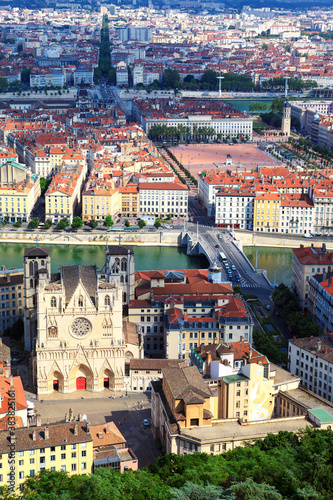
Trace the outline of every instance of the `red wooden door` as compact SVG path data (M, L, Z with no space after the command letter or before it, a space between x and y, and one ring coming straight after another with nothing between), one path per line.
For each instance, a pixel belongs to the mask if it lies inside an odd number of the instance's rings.
M86 378L84 377L79 377L77 378L76 379L76 389L79 390L86 389Z

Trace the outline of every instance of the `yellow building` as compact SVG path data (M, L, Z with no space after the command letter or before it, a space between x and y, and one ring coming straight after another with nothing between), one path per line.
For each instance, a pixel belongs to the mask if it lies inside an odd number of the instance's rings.
M37 201L40 196L40 180L39 176L35 174L31 174L30 170L26 166L11 160L9 160L0 166L0 221L6 220L10 222L15 222L20 219L23 222L27 222L30 218L31 212Z
M77 165L66 167L60 167L51 182L45 195L45 219L52 219L52 222L57 222L64 217L67 217L71 223L79 210L79 206L81 201L81 192L85 174L85 168L81 165L77 164Z
M103 221L107 215L111 215L114 218L118 216L119 212L119 191L108 186L102 187L98 185L94 186L88 183L82 194L82 218L85 222L94 219L98 221Z
M280 194L276 193L264 193L259 195L254 198L254 225L253 227L254 231L267 232L279 232L280 205L281 201L280 198Z
M70 474L87 474L92 473L93 459L93 441L89 423L83 422L52 424L44 427L22 428L0 432L0 486L7 486L17 489L22 485L27 477L36 475L42 470L66 471Z

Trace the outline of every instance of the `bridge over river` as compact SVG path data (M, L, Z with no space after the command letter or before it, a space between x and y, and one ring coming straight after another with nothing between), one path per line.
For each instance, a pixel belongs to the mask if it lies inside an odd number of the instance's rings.
M232 281L242 287L267 289L267 293L272 290L272 285L269 281L264 270L255 270L241 249L237 245L235 240L231 234L218 232L211 227L204 225L198 225L197 231L184 231L182 234L182 243L187 246L187 255L198 255L202 254L206 256L211 266L215 262L221 252L225 254L230 267L234 265L236 269L233 273ZM231 281L226 271L223 267L223 275L226 281ZM234 280L237 274L240 279L239 283ZM221 235L218 239L218 234Z

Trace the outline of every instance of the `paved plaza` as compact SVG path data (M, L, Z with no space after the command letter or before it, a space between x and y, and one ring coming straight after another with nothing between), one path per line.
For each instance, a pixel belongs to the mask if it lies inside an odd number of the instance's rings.
M150 401L148 395L141 393L131 393L127 397L121 393L112 393L109 391L104 391L108 397L100 397L104 394L96 394L85 391L78 391L72 396L66 394L66 399L60 393L54 393L57 397L48 400L36 401L36 396L29 392L26 392L27 401L34 401L36 412L40 414L42 419L42 425L49 421L50 423L63 421L70 408L72 408L74 416L82 415L86 415L88 421L92 424L104 423L113 421L117 426L136 455L139 461L139 468L143 467L151 463L155 463L156 459L160 454L150 428L143 427L143 419L147 418L150 422L151 410ZM115 395L115 398L111 398L110 395Z
M169 149L183 165L196 177L198 173L204 170L209 170L218 168L220 170L234 170L239 167L239 164L243 165L248 171L258 166L277 166L279 163L252 144L237 144L233 145L223 144L189 144L188 146L184 145L180 145L174 148ZM234 165L225 165L227 155L230 155Z

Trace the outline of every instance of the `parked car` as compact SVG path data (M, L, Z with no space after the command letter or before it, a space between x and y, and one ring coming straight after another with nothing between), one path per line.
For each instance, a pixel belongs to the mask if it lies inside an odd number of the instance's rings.
M231 268L234 272L236 269L235 265L232 265Z
M148 420L146 419L143 420L143 424L145 427L149 427L150 425Z
M270 310L271 308L269 304L267 304L266 307L267 310Z

